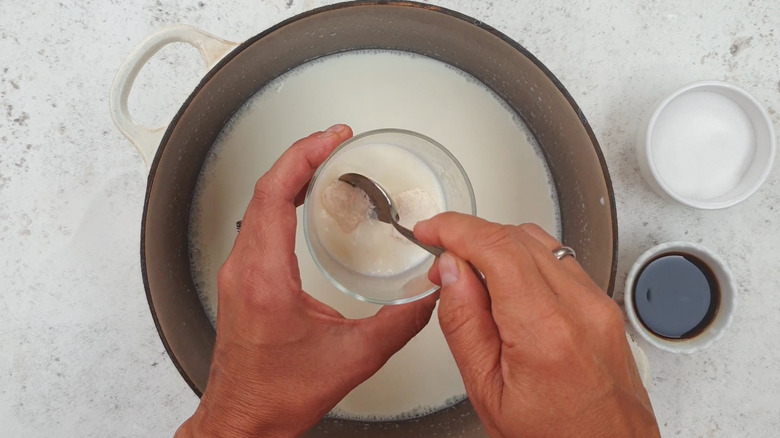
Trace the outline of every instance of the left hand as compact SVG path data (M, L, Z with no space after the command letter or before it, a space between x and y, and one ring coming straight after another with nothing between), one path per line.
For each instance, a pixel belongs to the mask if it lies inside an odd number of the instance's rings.
M427 324L435 305L435 295L411 304L384 307L374 316L358 320L346 319L335 310L303 291L295 252L296 207L301 204L306 187L316 169L338 145L353 135L351 129L344 125L337 125L324 132L316 133L295 143L256 184L254 195L243 218L242 226L231 253L219 273L218 292L217 339L207 387L196 413L177 431L177 436L249 436L288 437L299 436L312 427L354 388L373 374Z

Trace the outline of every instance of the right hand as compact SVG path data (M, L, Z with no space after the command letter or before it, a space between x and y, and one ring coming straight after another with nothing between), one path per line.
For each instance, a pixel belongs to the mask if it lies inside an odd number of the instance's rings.
M486 430L494 437L659 437L659 431L647 393L641 381L625 335L622 314L617 304L598 288L572 257L556 258L551 252L562 245L536 225L507 226L488 222L476 217L455 213L445 213L417 224L415 234L422 243L442 246L447 249L428 274L432 281L442 286L438 312L440 324L463 378L468 395ZM471 263L485 275L487 291L467 263Z

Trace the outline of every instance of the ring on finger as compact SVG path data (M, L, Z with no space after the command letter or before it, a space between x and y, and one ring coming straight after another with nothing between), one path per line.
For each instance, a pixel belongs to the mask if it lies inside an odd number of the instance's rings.
M559 260L560 260L567 256L571 256L571 257L576 259L576 254L574 250L570 247L566 246L561 246L561 247L553 251L553 255Z

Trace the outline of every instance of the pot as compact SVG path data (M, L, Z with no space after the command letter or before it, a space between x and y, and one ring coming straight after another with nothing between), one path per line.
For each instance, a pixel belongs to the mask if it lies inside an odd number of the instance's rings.
M274 78L310 60L345 51L364 49L386 49L413 52L447 63L474 76L500 96L521 117L541 147L557 190L561 217L562 241L575 249L581 266L606 293L612 294L616 269L617 225L612 186L599 145L583 113L555 76L528 51L501 33L479 21L450 10L412 2L362 1L323 7L291 18L238 45L186 26L168 27L150 36L133 51L121 67L111 91L111 114L119 129L133 142L150 167L141 234L141 265L148 302L156 327L171 359L194 392L199 395L205 391L216 333L201 305L193 281L189 260L188 227L189 215L198 177L208 152L221 130L243 103ZM166 128L149 129L133 121L127 107L128 95L139 70L159 49L172 42L186 42L196 47L204 57L208 72ZM307 435L313 437L387 437L430 436L432 432L465 437L485 436L477 417L467 400L447 409L413 420L371 423L324 419ZM328 38L319 38L327 30Z

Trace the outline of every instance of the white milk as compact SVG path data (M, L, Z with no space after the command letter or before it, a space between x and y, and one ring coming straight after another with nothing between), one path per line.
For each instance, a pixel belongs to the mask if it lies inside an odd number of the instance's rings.
M332 161L319 176L311 197L311 209L313 216L313 223L321 244L330 255L345 267L360 274L383 276L399 274L429 258L428 253L402 236L390 225L369 217L369 202L363 192L337 180L340 175L351 172L362 174L376 182L388 193L397 209L401 224L411 228L420 220L427 219L442 211L444 196L440 185L432 169L413 153L401 147L385 144L366 144L342 152L337 159ZM362 214L363 218L353 218L354 213ZM335 192L338 196L329 197L323 196Z
M348 123L356 133L390 127L412 130L433 138L443 145L460 161L473 185L478 215L491 221L516 224L533 221L559 237L559 223L556 198L549 174L540 152L521 121L497 96L472 77L448 65L423 57L393 52L350 52L306 64L275 80L247 102L225 129L213 148L202 173L191 217L190 239L194 276L205 307L213 319L216 313L217 297L216 279L219 268L229 254L236 236L235 222L242 217L256 181L293 141L337 123ZM429 324L376 374L353 391L338 405L333 415L352 418L373 419L407 418L425 414L463 399L466 392L435 315ZM358 301L340 292L328 282L315 266L304 240L300 208L296 246L304 290L353 319L375 314L379 306Z

